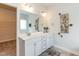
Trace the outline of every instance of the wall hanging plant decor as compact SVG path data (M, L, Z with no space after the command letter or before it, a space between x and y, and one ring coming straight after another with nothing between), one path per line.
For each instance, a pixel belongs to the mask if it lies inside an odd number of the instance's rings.
M39 32L39 19L38 17L35 21L35 30Z

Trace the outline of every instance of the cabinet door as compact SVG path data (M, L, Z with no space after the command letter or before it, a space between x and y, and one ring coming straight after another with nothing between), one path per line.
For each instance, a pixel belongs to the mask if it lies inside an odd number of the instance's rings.
M36 51L36 55L40 55L41 53L41 38L37 38L40 40L37 40L35 48L36 48L35 51Z
M30 40L27 42L26 41L25 48L25 55L28 56L34 56L35 55L35 51L34 42Z
M48 37L45 36L41 37L41 49L43 53L47 48L47 38Z
M49 35L47 37L47 48L51 48L49 47L53 46L53 36Z

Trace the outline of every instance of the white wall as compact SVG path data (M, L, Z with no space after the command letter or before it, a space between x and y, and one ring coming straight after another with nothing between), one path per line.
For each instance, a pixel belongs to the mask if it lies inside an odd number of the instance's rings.
M75 49L79 50L79 4L68 4L64 3L66 4L56 4L54 5L56 6L52 7L55 11L54 10L54 14L55 12L54 17L52 17L54 25L53 28L54 26L54 32L53 30L54 36L54 44L65 48L71 49ZM60 18L58 14L58 13L62 13L61 14L65 13L69 13L69 21L71 22L68 22L74 25L71 27L70 26L69 33L67 34L63 34L64 37L62 39L58 34L60 31ZM54 7L55 7L55 8L54 9ZM53 13L52 12L52 14L53 14Z

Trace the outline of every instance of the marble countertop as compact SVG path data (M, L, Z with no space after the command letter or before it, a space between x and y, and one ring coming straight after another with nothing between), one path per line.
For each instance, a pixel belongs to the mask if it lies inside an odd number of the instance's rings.
M19 37L17 37L23 40L29 40L29 39L38 37L47 35L47 33L37 32L39 33L31 33L31 35L29 36L27 36L27 33L20 33Z

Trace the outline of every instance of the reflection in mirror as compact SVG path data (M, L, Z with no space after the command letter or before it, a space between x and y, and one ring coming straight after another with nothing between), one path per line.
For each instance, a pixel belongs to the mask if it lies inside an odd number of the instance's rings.
M23 19L21 19L20 22L20 30L22 31L26 31L27 30L27 26L25 25L27 25L27 21Z
M20 32L27 32L28 30L28 25L27 27L28 23L27 25L28 21L28 15L25 14L21 12L20 15Z
M39 31L39 16L35 21L35 29L38 33Z
M32 33L33 32L39 32L40 30L38 29L42 27L38 27L40 26L39 18L40 20L39 15L31 13L21 10L20 13L20 32Z

